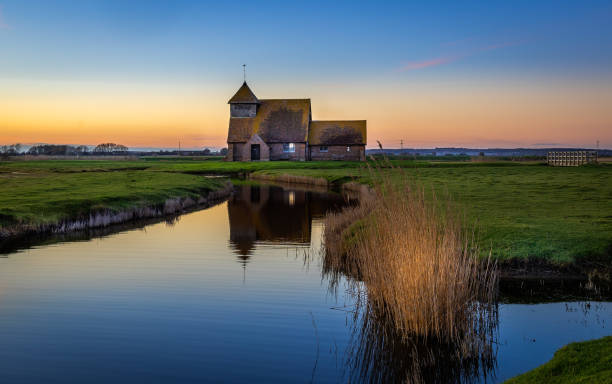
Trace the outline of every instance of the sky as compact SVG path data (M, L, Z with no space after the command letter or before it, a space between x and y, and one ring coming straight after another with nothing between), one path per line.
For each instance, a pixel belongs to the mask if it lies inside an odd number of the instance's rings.
M612 148L612 3L608 1L401 1L397 2L311 1L226 1L58 0L0 0L0 144L21 143L94 144L111 141L133 147L177 147L179 140L184 148L220 147L225 145L229 116L228 100L243 82L243 64L247 64L247 81L258 98L311 98L313 119L367 119L369 147L375 147L378 139L385 147L426 148L453 146L472 147L534 147L574 146Z

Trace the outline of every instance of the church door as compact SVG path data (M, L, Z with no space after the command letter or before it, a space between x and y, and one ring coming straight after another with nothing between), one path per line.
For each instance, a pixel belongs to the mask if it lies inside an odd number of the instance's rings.
M258 160L260 160L260 145L258 144L252 144L251 147L251 161Z

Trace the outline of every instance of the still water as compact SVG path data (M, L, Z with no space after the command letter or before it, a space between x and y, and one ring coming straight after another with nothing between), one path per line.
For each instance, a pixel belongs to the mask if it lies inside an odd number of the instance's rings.
M174 220L147 225L89 239L34 246L3 255L0 259L0 383L214 382L343 382L360 378L353 363L360 338L358 321L352 320L353 298L345 292L343 280L335 293L331 293L317 254L320 248L324 213L347 204L341 194L271 186L240 186L229 201L207 209L185 214ZM542 304L500 304L493 367L484 374L490 382L498 382L549 361L556 349L570 342L611 335L612 302L553 302ZM388 380L402 380L405 371L383 375ZM391 355L399 367L402 353Z

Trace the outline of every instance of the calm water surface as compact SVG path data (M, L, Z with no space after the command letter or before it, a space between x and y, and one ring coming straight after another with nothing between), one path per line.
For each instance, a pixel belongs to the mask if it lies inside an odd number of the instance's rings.
M0 259L0 383L161 382L344 382L354 375L347 350L354 350L356 325L350 312L353 302L341 283L336 295L330 293L316 251L320 248L323 214L346 204L339 194L266 186L243 186L229 202L185 215L170 223L163 222L84 241L64 242L13 252ZM596 338L611 334L612 305L608 301L535 304L500 304L495 369L486 373L490 381L499 382L550 360L554 351L569 342Z

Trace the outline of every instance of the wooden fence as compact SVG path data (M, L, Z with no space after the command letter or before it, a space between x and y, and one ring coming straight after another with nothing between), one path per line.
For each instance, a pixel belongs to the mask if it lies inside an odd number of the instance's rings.
M585 164L593 163L597 163L597 151L557 151L553 152L547 152L547 161L548 165L555 166L577 166Z

